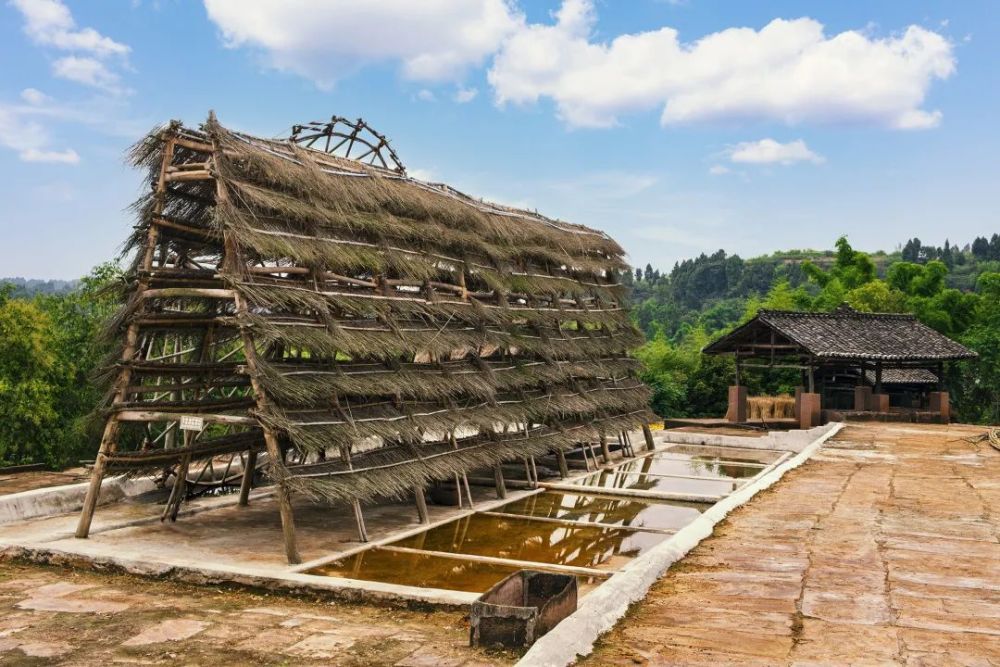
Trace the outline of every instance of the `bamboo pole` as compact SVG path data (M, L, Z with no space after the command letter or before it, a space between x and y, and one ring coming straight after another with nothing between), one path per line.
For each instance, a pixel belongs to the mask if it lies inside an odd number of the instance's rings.
M566 479L569 475L568 471L568 467L565 452L560 448L556 450L556 454L560 473L560 479Z
M498 465L494 467L495 486L497 498L500 499L505 499L507 495L506 483L503 476L502 467Z
M606 464L610 462L611 456L606 436L602 431L599 435L599 440L603 461Z
M238 506L244 507L248 506L249 494L252 488L253 481L256 465L257 455L257 451L251 448L248 452L244 465L242 476Z
M651 430L648 424L643 423L642 428L647 450L652 451L655 449L655 444Z
M414 489L415 498L419 521L423 524L427 524L430 522L424 489L417 485Z

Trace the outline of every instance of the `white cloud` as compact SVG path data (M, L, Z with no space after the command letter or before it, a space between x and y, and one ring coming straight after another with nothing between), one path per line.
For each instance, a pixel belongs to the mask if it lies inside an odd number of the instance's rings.
M425 102L432 102L436 101L436 97L434 93L427 89L422 89L417 92L416 97L419 100Z
M282 0L260 0L250 3L240 0L203 0L210 20L218 26L227 45L231 47L246 46L261 49L271 66L310 78L321 87L330 87L339 79L368 64L389 61L401 61L404 77L415 80L437 81L457 79L468 67L478 65L498 48L502 40L523 24L523 17L509 0L436 0L420 2L409 0L299 0L292 6Z
M68 149L61 151L49 151L32 148L28 148L20 153L20 159L27 162L48 162L53 163L76 164L80 161L79 155L73 149Z
M560 118L573 127L606 127L616 125L621 114L660 108L663 125L688 122L743 119L777 121L789 124L858 122L901 129L931 128L940 122L940 112L921 109L933 80L949 78L956 66L951 44L944 36L915 25L900 33L880 39L855 30L827 36L819 22L806 18L792 20L776 19L759 30L733 27L707 35L692 43L682 43L676 30L669 27L618 36L609 42L591 41L596 18L592 0L564 0L552 24L526 24L504 42L487 75L498 103L530 104L547 97L555 102Z
M735 163L766 164L776 164L789 165L799 162L811 162L818 165L826 159L809 149L802 139L784 143L768 138L757 141L742 142L730 147L727 151L730 160Z
M49 96L34 88L27 88L21 91L21 98L30 105L40 105L50 100Z
M10 0L10 4L22 14L25 20L24 32L38 44L68 51L84 51L99 56L117 55L124 56L130 51L129 47L103 35L92 28L78 29L70 11L60 0Z
M121 87L119 76L97 59L86 57L68 56L57 60L52 64L52 68L54 76L117 94L124 92Z
M470 102L476 98L478 94L478 89L474 87L470 88L460 88L454 93L453 99L456 103L463 104Z
M712 165L709 169L709 174L714 176L718 176L728 174L732 171L729 168L723 165Z
M70 148L60 151L52 150L50 146L50 138L46 129L43 125L26 117L30 114L17 107L0 104L0 147L15 151L21 160L27 162L58 162L66 164L77 164L80 159L77 153Z

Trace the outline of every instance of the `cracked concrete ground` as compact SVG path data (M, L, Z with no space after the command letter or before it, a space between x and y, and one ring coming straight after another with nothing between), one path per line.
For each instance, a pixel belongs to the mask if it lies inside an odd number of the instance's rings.
M1000 454L984 443L973 444L964 439L983 433L983 427L897 424L857 424L844 429L813 459L732 515L678 565L671 569L605 638L584 664L778 665L1000 665Z
M229 588L189 585L130 576L0 562L0 665L182 664L187 665L392 665L399 667L446 667L512 664L517 657L512 654L492 653L468 648L467 620L461 612L417 611L381 606L324 602Z

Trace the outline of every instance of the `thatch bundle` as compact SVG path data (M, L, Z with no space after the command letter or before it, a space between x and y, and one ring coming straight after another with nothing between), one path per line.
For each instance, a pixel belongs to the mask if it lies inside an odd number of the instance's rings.
M795 417L795 399L788 395L780 395L776 396L757 396L748 398L748 421L764 421L776 419L789 419Z
M295 145L230 132L211 119L198 131L175 124L153 131L132 152L134 163L148 167L155 191L135 205L141 221L127 247L135 250L133 291L112 327L123 340L116 395L108 409L123 423L141 423L135 451L126 452L121 437L108 448L109 466L119 469L215 455L236 448L259 449L266 433L274 433L283 453L269 470L288 487L319 498L362 500L379 495L398 496L455 473L564 448L648 422L647 390L636 378L636 364L627 354L642 338L630 322L617 275L626 268L621 247L600 231L473 199L455 191ZM165 445L171 439L150 424L169 424L183 414L202 414L211 425L186 447Z

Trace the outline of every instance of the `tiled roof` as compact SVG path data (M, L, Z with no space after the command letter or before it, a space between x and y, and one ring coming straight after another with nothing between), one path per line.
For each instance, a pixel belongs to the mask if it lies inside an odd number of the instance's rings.
M843 306L831 313L761 310L754 319L706 347L705 352L709 354L732 352L738 345L745 344L755 329L767 329L800 346L813 356L820 358L883 361L941 361L974 358L976 353L925 325L910 314L863 313Z
M935 384L939 381L937 375L928 369L918 368L902 368L900 369L888 368L882 370L882 383L891 385L896 384ZM874 385L876 381L876 372L868 369L865 373L865 378L869 384Z

